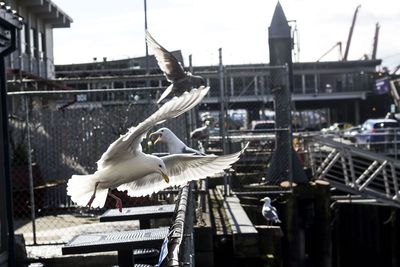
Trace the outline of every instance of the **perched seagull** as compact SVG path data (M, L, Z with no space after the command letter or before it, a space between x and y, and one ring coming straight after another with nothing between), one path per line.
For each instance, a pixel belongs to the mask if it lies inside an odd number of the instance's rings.
M152 143L155 144L158 142L166 144L168 148L168 152L171 154L184 154L188 153L198 155L205 155L205 154L199 151L189 147L185 144L169 129L164 127L165 128L161 128L155 132L151 133L149 136L149 138L156 136L157 136L157 139Z
M195 140L199 140L198 141L207 139L209 136L210 121L205 121L204 126L197 128L190 133L190 137Z
M267 221L267 222L272 223L281 223L281 221L279 220L276 208L271 205L271 200L268 196L260 200L265 202L264 203L262 210L262 214Z
M127 190L129 196L144 196L160 190L171 185L180 184L192 179L200 179L199 175L210 174L201 168L204 164L207 165L204 161L193 158L168 157L162 158L147 154L142 152L141 142L145 138L147 133L153 126L161 123L170 118L177 117L197 105L202 100L209 90L209 87L202 87L184 93L179 97L175 97L163 105L154 113L135 127L131 127L126 134L122 135L108 147L107 151L103 154L97 164L97 171L89 175L72 175L68 182L67 189L67 194L71 197L72 201L81 206L94 207L103 207L108 194L116 200L116 208L122 211L122 202L118 197L111 193L111 189ZM214 166L209 164L207 168L213 168L218 171L221 165ZM224 163L229 164L237 159L228 158Z
M170 94L179 95L188 90L192 88L196 88L200 86L204 86L206 83L204 78L200 76L193 75L189 72L184 71L183 67L173 55L163 47L152 37L148 31L146 31L146 38L147 44L151 47L155 54L156 59L160 68L163 72L169 82L171 82L170 86L164 91L157 102L159 103Z

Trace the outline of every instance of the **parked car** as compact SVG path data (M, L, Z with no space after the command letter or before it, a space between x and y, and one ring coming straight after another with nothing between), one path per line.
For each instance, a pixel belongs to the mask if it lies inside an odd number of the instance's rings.
M344 139L350 140L352 142L356 142L356 140L355 136L361 132L362 127L361 125L357 125L349 128L345 130L344 130L342 135Z
M353 126L352 125L352 124L345 122L337 122L326 128L321 129L321 133L324 134L336 134Z
M391 145L396 140L400 141L400 135L399 124L396 120L392 119L367 119L362 125L360 132L354 136L357 144L360 145L365 145L369 149L375 148L373 149L381 148L386 145Z
M251 122L251 130L271 130L275 129L275 121L273 120L255 120Z
M275 121L273 120L255 120L251 122L250 128L253 132L254 131L251 135L256 135L256 136L261 134L272 135L276 133L275 130ZM273 150L275 147L275 138L267 138L263 137L256 140L251 140L249 143L249 148L252 149L256 149L261 151L268 150L266 151Z

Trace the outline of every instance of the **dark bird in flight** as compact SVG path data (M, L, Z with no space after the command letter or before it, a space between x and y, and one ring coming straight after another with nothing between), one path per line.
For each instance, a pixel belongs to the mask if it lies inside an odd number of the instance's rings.
M167 89L163 93L156 103L159 103L165 98L172 93L172 95L179 96L186 91L192 88L197 88L201 86L205 86L206 82L204 78L200 76L193 75L189 72L184 70L182 66L174 56L157 42L150 34L147 30L146 32L146 39L147 43L151 48L155 54L154 54L160 68L163 72L167 79L171 83Z

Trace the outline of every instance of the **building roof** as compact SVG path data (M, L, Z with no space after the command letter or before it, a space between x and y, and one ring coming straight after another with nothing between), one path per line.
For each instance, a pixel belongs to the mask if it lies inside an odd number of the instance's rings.
M115 72L129 70L146 70L147 61L146 56L138 57L125 59L113 60L107 60L107 58L99 59L94 60L96 61L86 63L70 64L56 65L56 72L62 72L85 71L101 72L108 71L113 71ZM148 56L148 62L149 70L160 70L156 59L153 54ZM171 51L172 55L184 66L183 57L180 49L175 51Z
M70 17L62 10L55 4L50 0L17 0L17 4L27 8L31 13L36 14L39 18L43 19L46 23L51 24L53 28L68 28L73 21L71 17Z

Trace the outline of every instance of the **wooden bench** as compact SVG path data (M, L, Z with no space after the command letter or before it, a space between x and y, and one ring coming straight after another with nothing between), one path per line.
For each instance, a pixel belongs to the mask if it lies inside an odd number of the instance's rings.
M164 228L142 229L138 230L117 232L101 233L84 234L76 236L70 241L62 247L62 255L73 254L79 254L109 251L118 251L118 265L121 267L129 266L130 267L134 266L134 254L132 251L135 249L161 248L163 241L167 236L169 231L169 227L162 227Z
M159 205L149 206L135 207L123 208L121 213L118 209L113 209L107 210L104 214L100 216L100 222L124 221L129 220L139 220L140 224L140 229L146 229L150 228L150 219L165 218L172 217L175 211L175 204L169 204L165 205Z

